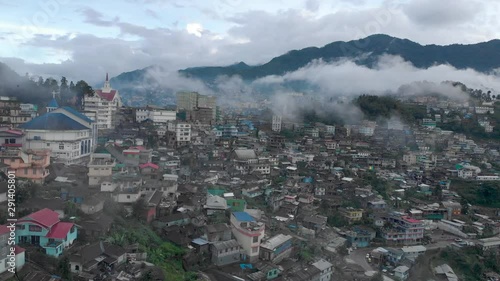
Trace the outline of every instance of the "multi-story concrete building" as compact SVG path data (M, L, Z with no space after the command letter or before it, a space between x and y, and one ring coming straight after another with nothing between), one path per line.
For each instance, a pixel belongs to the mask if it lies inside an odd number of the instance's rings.
M191 125L187 123L181 122L170 122L167 127L167 131L165 135L167 140L167 144L172 147L181 147L187 145L191 142Z
M50 165L50 151L46 150L37 150L39 151L16 149L8 150L0 152L0 161L4 164L9 165L9 170L14 171L17 177L27 179L37 183L43 183L45 179L49 174L48 166Z
M27 107L21 107L21 103L15 98L11 97L7 97L1 96L0 99L0 122L4 124L9 125L16 127L22 124L31 120L37 114L30 111L26 111ZM30 106L37 107L32 105Z
M40 116L20 126L24 133L23 146L24 149L40 150L50 150L54 161L69 163L76 163L82 160L82 158L89 156L97 144L97 127L94 121L74 109L67 107L63 107Z
M0 146L6 148L18 147L22 147L22 145L24 134L21 130L12 129L9 127L0 127Z
M193 122L197 122L201 124L208 125L212 125L215 121L215 119L213 115L213 109L208 107L198 107L190 111L189 111L187 115L186 120L189 120Z
M245 257L242 259L254 262L258 260L262 238L264 237L265 231L265 224L261 222L258 222L251 216L246 212L232 212L230 220L231 224L232 232L234 236L243 249L245 253Z
M106 79L103 88L99 90L95 90L94 96L84 96L84 110L87 112L94 112L87 117L92 118L97 115L97 120L93 119L97 124L99 129L113 129L115 125L116 119L116 115L117 111L122 105L121 99L118 90L112 89L109 82L108 75L106 73Z
M282 118L281 116L273 115L272 120L272 131L279 132L281 131L282 127Z
M414 244L418 243L423 239L424 235L424 227L422 221L404 216L392 215L388 217L387 216L386 221L390 226L386 228L382 229L381 233L383 238L388 242L396 243L401 244Z
M112 176L112 170L116 163L112 158L110 154L102 153L94 153L90 155L90 161L88 165L88 169L89 185L92 186L99 186L105 181L110 181Z
M144 108L137 108L135 111L136 122L142 122L149 119L154 123L159 125L161 124L165 124L172 121L176 120L176 110L170 110L163 108L155 106L148 106Z
M212 119L215 120L217 112L216 103L216 97L212 96L208 96L202 95L196 92L177 92L177 111L187 111L187 112L195 110L197 108L211 108L212 112Z

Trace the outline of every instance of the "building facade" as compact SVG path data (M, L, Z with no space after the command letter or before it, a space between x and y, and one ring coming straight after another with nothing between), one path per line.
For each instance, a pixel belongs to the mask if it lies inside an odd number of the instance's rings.
M112 89L109 82L108 75L106 73L106 79L103 88L99 90L95 90L94 96L84 96L84 111L92 113L87 116L90 118L94 118L95 115L98 120L95 120L99 129L113 129L115 125L116 121L116 115L117 111L122 105L121 99L118 90Z
M11 149L0 152L0 161L4 164L8 165L10 171L14 171L17 177L27 179L37 183L44 183L46 178L50 173L48 168L50 164L50 151L46 150L37 150L39 151L16 149Z
M90 160L88 165L88 169L89 185L92 186L99 186L106 181L110 181L113 173L112 169L116 164L110 154L100 153L90 154Z
M23 146L24 149L38 150L50 150L54 161L68 163L77 163L84 157L89 156L94 150L97 144L97 125L90 119L76 110L69 107L63 107L40 116L20 126L24 133Z
M260 247L260 253L259 255L261 260L270 261L274 263L278 263L282 260L289 257L291 255L293 248L293 237L289 235L279 234L262 243Z
M73 244L77 237L77 231L76 226L72 223L60 221L58 213L49 209L43 209L20 219L16 223L16 243L26 243L38 246L44 249L46 254L52 256L57 257L61 256L64 250Z
M246 212L233 212L231 215L231 226L233 235L238 242L241 246L245 253L243 260L247 260L251 262L254 262L258 260L262 238L264 237L265 231L265 223L255 221L255 219Z
M281 131L282 127L282 118L281 116L273 115L272 120L272 131L279 132Z

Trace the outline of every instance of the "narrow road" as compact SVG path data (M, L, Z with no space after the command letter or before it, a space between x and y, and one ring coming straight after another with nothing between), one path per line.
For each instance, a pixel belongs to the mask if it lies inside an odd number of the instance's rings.
M371 252L374 248L360 248L353 251L345 258L346 262L353 264L356 264L362 267L366 272L373 271L373 269L367 261L366 256L366 254Z

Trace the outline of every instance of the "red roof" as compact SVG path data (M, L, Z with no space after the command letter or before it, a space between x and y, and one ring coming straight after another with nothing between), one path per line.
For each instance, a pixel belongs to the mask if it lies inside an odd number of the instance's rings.
M142 164L138 166L142 169L145 168L150 167L154 169L158 169L159 167L158 165L151 163L144 163L146 164Z
M54 225L59 222L59 214L56 212L47 208L45 208L29 215L19 220L20 222L23 221L27 221L31 220L36 222L43 226L48 227L50 227Z
M8 229L6 225L0 225L0 235L2 235L6 233L10 232L9 227Z
M23 132L18 130L6 130L5 132L16 135L22 136L23 134Z
M15 254L17 255L21 253L25 252L25 249L21 247L16 245L15 248Z
M403 217L403 219L411 223L420 223L421 221L419 220L407 217Z
M62 239L66 238L68 236L67 235L73 226L74 225L73 223L63 222L58 222L57 224L53 226L46 236L47 238Z
M20 144L1 144L1 146L8 147L22 147L22 144L18 143Z
M141 151L142 151L146 150L144 146L133 146L128 149L134 150L132 149L135 149Z
M139 151L131 150L125 150L124 149L123 154L137 154L141 153Z
M100 97L109 101L113 101L114 98L116 94L116 90L112 90L109 92L102 92L102 90L95 90L95 94L96 94Z

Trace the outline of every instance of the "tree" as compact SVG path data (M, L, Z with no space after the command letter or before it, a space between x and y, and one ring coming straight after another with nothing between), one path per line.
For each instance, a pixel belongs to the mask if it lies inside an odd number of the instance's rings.
M61 95L64 95L68 93L69 89L68 82L66 78L66 77L63 76L61 79L60 84L60 91Z
M88 85L88 83L82 80L81 80L77 82L74 88L74 91L77 97L77 104L78 106L82 106L83 104L83 100L85 96L92 96L94 95L94 91L90 85Z
M58 268L59 273L61 276L63 280L67 280L71 281L72 280L72 276L70 268L69 258L66 256L59 261Z
M146 204L143 198L141 198L135 202L132 208L132 215L136 218L140 220L144 219L146 212Z

